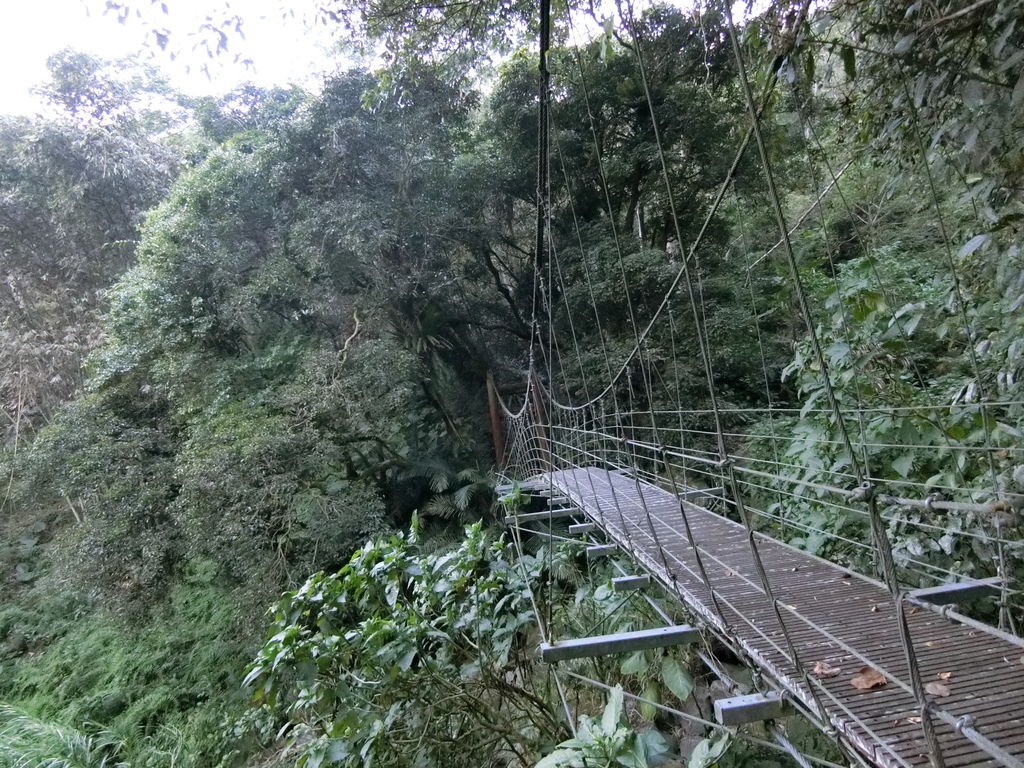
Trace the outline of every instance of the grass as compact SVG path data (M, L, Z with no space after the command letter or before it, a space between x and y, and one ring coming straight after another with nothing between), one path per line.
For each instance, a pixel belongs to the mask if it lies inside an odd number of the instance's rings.
M127 761L136 768L179 768L217 765L227 753L244 756L254 745L235 743L226 733L233 720L246 711L247 698L240 686L244 668L262 641L262 613L268 599L219 585L209 564L197 563L144 618L128 621L82 603L46 594L43 587L34 587L0 609L0 701L7 702L0 711L0 750L15 754L14 745L32 739L49 748L65 742L67 765L117 765L100 759ZM3 722L11 723L12 735L4 737ZM12 650L11 637L19 638L16 651ZM29 758L25 765L44 764Z

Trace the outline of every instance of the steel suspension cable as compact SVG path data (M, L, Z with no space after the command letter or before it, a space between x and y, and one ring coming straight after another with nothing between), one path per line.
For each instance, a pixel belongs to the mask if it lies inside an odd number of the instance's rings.
M733 460L729 455L724 438L705 323L699 305L687 258L683 263L682 270L705 377L715 427L720 467L728 478L733 497L747 533L748 544L758 576L785 640L791 661L803 676L821 717L825 719L826 711L802 663L778 603L756 544L751 519L743 504L741 489L737 480ZM654 108L631 1L626 1L627 17L634 43L634 50L648 107L652 117L653 131L673 225L678 241L682 242L681 230L666 159ZM756 120L752 129L755 138L760 138L756 122L757 110L753 105L753 96L749 93L749 103Z
M864 477L842 418L830 378L829 369L816 332L796 261L760 127L730 6L724 3L730 38L739 74L741 86L747 103L773 212L777 221L791 275L818 364L825 382L828 399L834 410L841 433L857 476ZM942 752L932 720L931 706L925 694L915 653L904 611L904 603L897 579L891 548L879 515L872 487L862 481L862 491L869 510L872 530L885 579L893 596L896 609L899 635L907 661L912 687L919 706L923 732L934 768L944 768Z

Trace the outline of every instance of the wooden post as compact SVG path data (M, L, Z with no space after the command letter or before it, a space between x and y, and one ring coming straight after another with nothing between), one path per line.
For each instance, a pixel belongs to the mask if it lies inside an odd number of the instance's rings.
M500 470L504 469L505 459L505 443L501 417L499 410L497 394L492 374L488 372L486 378L491 430L497 468Z
M538 452L542 461L546 462L546 466L542 463L538 470L539 472L554 471L553 458L546 428L547 414L540 393L540 383L535 374L535 379L531 388L534 421L533 428L537 437L538 445Z

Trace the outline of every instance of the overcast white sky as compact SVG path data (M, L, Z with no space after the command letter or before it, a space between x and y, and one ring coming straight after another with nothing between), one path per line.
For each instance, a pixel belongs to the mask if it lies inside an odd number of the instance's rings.
M134 53L148 58L170 77L173 87L189 95L221 94L246 81L267 85L294 83L316 88L324 71L334 69L339 57L330 53L337 36L345 34L339 25L313 25L315 0L126 0L143 18L132 15L122 24L114 13L104 13L105 0L0 0L0 113L33 115L43 106L30 90L46 79L46 60L51 54L66 47L114 60ZM228 52L210 59L204 50L195 48L194 34L208 16L221 20L234 13L243 17L243 36L230 31ZM153 29L159 27L170 31L174 60L153 43ZM598 0L596 6L614 15L612 0ZM669 0L684 7L692 7L693 0ZM743 15L746 0L736 0L737 12ZM584 17L583 28L593 27ZM294 15L284 14L287 7Z
M224 0L166 0L168 14L162 14L159 3L151 5L149 0L133 0L143 14L142 20L133 16L122 25L114 14L103 14L104 0L0 0L0 113L34 114L41 104L29 91L46 78L46 59L65 46L111 59L135 53L153 57L154 63L170 77L175 88L193 95L224 93L240 83L251 81L261 85L318 82L321 71L332 68L329 45L339 29L304 24L301 7L314 7L312 2L273 0L235 0L230 4L234 13L244 16L243 37L231 32L228 52L211 60L203 50L193 50L195 40L188 35L200 27L207 15L223 17ZM177 50L174 62L151 41L153 25L166 26L172 34L169 48ZM295 17L285 18L281 9L286 4L297 11ZM235 57L252 59L251 69L235 62ZM205 63L209 69L209 77L200 70Z

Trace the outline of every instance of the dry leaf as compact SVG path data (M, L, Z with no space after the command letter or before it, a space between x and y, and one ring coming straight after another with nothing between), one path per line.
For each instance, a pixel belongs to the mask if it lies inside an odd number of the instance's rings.
M879 608L878 605L872 605L870 609L871 612L878 612Z
M947 697L950 695L950 691L949 687L942 683L938 682L930 682L925 687L926 692L934 696L941 697Z
M913 724L919 724L922 722L922 718L919 716L912 716L907 718L907 722Z
M913 606L909 612L909 615L914 615L920 612L920 608L916 606Z
M853 676L850 681L851 685L860 690L869 690L887 685L887 680L882 673L873 668L865 666L860 669L858 673Z
M947 671L945 672L941 672L937 675L940 680L944 681L948 681L952 676L952 672Z
M816 677L823 678L831 678L841 674L841 669L837 667L834 667L824 661L817 661L814 666L812 672Z

